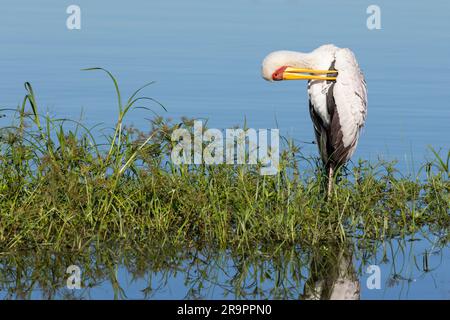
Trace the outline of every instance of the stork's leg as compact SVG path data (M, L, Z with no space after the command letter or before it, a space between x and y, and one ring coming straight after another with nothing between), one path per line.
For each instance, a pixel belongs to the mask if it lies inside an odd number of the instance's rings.
M334 166L332 165L330 165L328 169L328 190L327 195L328 199L330 199L332 191L333 184L334 178L333 180L334 170Z

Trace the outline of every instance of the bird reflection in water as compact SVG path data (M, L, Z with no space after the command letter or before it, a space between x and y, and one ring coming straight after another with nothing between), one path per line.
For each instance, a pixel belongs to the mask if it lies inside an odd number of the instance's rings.
M360 284L353 263L351 246L347 244L332 243L313 253L311 260L309 271L309 277L305 284L304 289L303 299L308 300L360 300Z

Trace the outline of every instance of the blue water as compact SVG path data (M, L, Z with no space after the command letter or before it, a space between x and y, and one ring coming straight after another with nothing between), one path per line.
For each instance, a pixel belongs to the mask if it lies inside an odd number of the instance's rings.
M361 299L450 299L450 246L440 248L433 242L437 239L427 240L423 239L415 241L396 240L387 242L380 245L378 254L364 262L361 256L355 255L354 262L355 270L359 282ZM198 281L200 277L194 265L188 273L173 269L166 273L149 271L149 276L136 279L123 266L118 270L117 279L126 292L126 298L135 299L183 299L187 298L230 299L237 298L285 298L296 299L303 293L304 281L300 283L293 281L291 277L282 278L282 283L289 289L287 293L274 294L276 272L272 272L274 280L257 281L261 266L249 268L245 283L240 288L244 294L240 296L236 295L236 289L232 284L233 276L243 276L234 263L225 257L218 261L212 261L206 280ZM104 281L101 286L88 290L80 290L73 292L75 297L83 298L87 297L113 299L113 289L109 281ZM366 285L372 273L367 270L368 265L375 265L380 267L380 288L374 288ZM424 271L423 258L424 254L428 254L428 269ZM147 297L143 294L142 290L150 286L153 290ZM252 295L256 286L260 287L261 293L257 295ZM304 267L302 271L303 275L308 275L308 268ZM220 267L213 267L216 263ZM266 262L265 267L271 264ZM189 265L189 260L184 265ZM285 266L288 270L293 271Z
M311 259L303 252L297 249L280 253L241 256L223 252L205 253L198 251L183 255L165 254L157 256L149 255L136 260L118 259L115 263L93 262L86 265L65 260L59 261L53 256L46 259L31 257L34 253L24 253L26 264L13 256L0 257L0 268L3 273L0 277L0 299L29 298L35 299L62 298L81 299L271 299L302 299L306 282L311 276ZM345 270L345 274L354 274L360 290L359 299L450 299L450 246L440 243L440 236L436 235L425 237L421 233L413 237L389 240L375 244L375 251L364 249L352 250L352 260L347 261L350 267ZM66 269L70 263L76 263L80 268L80 289L68 289ZM336 266L346 262L340 259L327 264L327 268L318 267L325 276L318 278L324 280L336 271ZM373 271L368 270L369 265L379 267L379 287L371 287ZM68 257L77 258L77 253L66 253ZM328 248L339 256L339 250L333 247ZM332 280L334 286L339 282Z
M107 126L114 125L117 110L113 86L103 73L81 72L80 68L100 66L112 71L118 77L124 96L148 81L158 81L144 92L163 103L168 113L155 106L153 110L176 120L183 116L207 119L210 127L227 128L247 121L248 126L255 128L280 128L282 133L300 142L314 140L307 105L305 82L267 83L260 78L260 64L266 53L281 49L308 51L326 43L352 48L365 74L369 91L369 111L366 125L355 158L375 159L398 159L400 168L406 173L412 173L424 159L430 157L428 146L449 149L450 99L450 20L448 16L450 3L445 1L399 1L377 0L376 4L381 7L382 30L368 30L366 26L366 9L373 1L329 0L304 1L296 0L236 0L222 1L200 0L136 0L131 2L76 0L82 11L82 30L67 30L66 25L66 9L73 1L21 0L1 2L0 8L0 107L14 107L23 100L25 80L31 82L36 92L41 110L59 117L79 118L82 109L84 122L92 125L100 122ZM430 297L449 298L449 279L446 273L439 273L437 287L425 276L407 284L412 289L392 289L384 296L377 291L363 291L363 297L422 298ZM151 114L138 110L129 115L127 122L143 129L148 128ZM174 276L164 293L157 297L183 297L183 282ZM111 297L111 291L105 286L95 295L99 297ZM447 249L441 269L450 270ZM315 146L304 144L305 153L316 153ZM131 286L129 296L135 296ZM1 119L3 124L10 119Z
M207 118L211 127L226 128L246 121L253 128L272 128L278 126L284 134L301 141L313 141L313 135L307 107L305 83L294 82L269 84L260 78L260 64L265 55L273 50L286 49L309 51L324 43L333 43L342 47L349 47L354 51L365 74L369 90L369 112L366 126L355 157L399 159L405 171L428 155L427 146L448 147L450 111L450 77L450 36L449 3L444 1L376 1L381 8L382 30L368 30L366 26L366 9L373 1L323 1L280 1L247 0L213 1L200 0L186 1L177 0L120 2L79 0L75 3L81 7L81 30L67 30L66 25L66 9L73 1L23 0L3 2L1 6L2 18L0 22L0 106L16 106L24 95L23 82L30 81L35 88L41 108L57 116L78 117L83 108L85 121L91 124L102 122L112 126L116 113L116 102L112 85L103 74L80 72L83 67L101 66L111 70L118 78L125 95L148 81L158 81L146 93L162 102L168 110L167 114L155 106L155 110L175 119L183 116ZM137 111L128 118L129 122L146 129L150 114ZM315 147L306 145L306 152L316 152Z

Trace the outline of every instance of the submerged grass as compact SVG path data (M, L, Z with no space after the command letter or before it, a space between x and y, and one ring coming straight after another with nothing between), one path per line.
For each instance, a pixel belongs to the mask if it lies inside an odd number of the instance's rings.
M395 163L360 161L339 178L330 201L323 194L324 177L316 159L305 159L298 148L288 142L281 155L279 173L274 176L261 176L257 166L205 165L173 165L169 157L172 146L171 132L178 127L192 128L192 121L185 119L179 124L173 125L158 116L154 117L151 130L147 135L124 124L125 116L134 108L137 101L159 102L151 98L139 95L144 86L123 102L116 79L106 70L95 68L106 72L114 83L118 100L118 119L112 135L106 137L106 145L96 141L98 134L81 123L68 119L56 119L40 115L36 98L30 83L25 84L27 93L21 106L13 110L4 109L3 113L14 116L13 124L0 129L0 255L11 251L48 248L56 251L85 249L93 244L120 243L142 247L154 243L188 247L209 245L223 249L252 250L256 248L289 245L313 246L338 238L383 239L417 232L421 229L448 231L450 224L449 169L450 151L445 154L434 151L435 159L423 165L417 177L403 175L395 169Z

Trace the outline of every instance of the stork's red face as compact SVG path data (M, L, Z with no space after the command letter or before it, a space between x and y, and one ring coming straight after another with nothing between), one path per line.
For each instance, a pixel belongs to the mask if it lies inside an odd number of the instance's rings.
M272 75L272 79L275 81L279 81L284 80L283 77L285 71L288 67L287 66L283 66L275 71Z
M276 81L287 80L321 80L336 81L337 77L331 76L327 76L329 74L336 74L339 72L335 70L325 70L307 69L295 68L287 66L282 66L275 71L272 75L272 80ZM324 74L325 76L320 76Z

